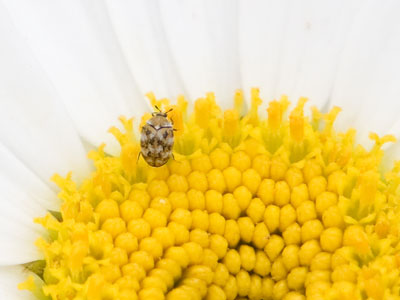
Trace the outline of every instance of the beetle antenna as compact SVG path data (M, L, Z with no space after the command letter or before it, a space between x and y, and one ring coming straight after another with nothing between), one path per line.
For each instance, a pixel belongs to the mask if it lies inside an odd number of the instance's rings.
M173 110L173 108L171 108L166 112L164 113L167 114Z
M160 108L156 105L155 104L155 108L160 112L161 112Z

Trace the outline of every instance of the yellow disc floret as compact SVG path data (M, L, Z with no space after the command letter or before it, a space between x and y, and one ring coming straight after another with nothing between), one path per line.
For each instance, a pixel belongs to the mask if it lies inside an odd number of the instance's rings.
M138 156L141 150L133 119L120 118L123 130L114 127L109 130L121 145L120 156L111 156L104 152L105 144L88 154L94 165L94 172L78 185L69 174L65 177L54 175L53 180L61 189L59 196L62 202L60 210L35 220L49 231L36 242L45 259L26 264L26 268L38 276L31 276L18 288L31 290L38 299L64 300L201 299L281 299L290 300L323 299L336 300L345 299L399 299L400 235L400 211L398 207L400 196L400 162L391 170L384 169L382 144L394 141L392 136L369 135L375 144L369 150L355 143L355 130L339 133L335 132L333 124L340 110L336 107L324 114L313 108L310 118L305 113L306 98L301 98L292 111L286 114L290 102L286 96L270 103L267 110L268 118L264 119L257 113L261 103L258 89L252 89L248 113L244 111L244 96L242 90L235 93L234 107L224 112L217 106L214 93L210 93L195 102L193 115L188 114L186 101L181 95L173 106L167 99L157 100L151 92L147 95L153 105L165 112L175 128L173 156L163 167L153 168ZM142 126L151 116L146 114L142 119Z

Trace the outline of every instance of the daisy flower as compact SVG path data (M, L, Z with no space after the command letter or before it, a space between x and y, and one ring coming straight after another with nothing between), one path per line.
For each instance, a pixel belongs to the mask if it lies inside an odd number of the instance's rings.
M400 291L399 271L400 263L399 182L398 145L393 143L399 132L400 29L398 1L288 1L72 1L51 1L5 0L0 3L0 250L0 299L99 300L118 299L398 299ZM158 168L150 167L138 154L146 155L140 145L140 131L157 108L167 113L167 121L174 124L174 147L169 162Z

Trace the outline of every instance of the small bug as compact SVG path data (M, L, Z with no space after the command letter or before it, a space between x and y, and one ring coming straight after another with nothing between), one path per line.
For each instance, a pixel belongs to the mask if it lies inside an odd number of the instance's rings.
M156 108L160 111L152 113L152 118L150 118L142 128L141 133L141 153L146 162L151 166L155 167L159 167L167 163L169 159L172 155L172 150L174 142L174 130L172 122L167 118L167 112L161 112L157 106Z

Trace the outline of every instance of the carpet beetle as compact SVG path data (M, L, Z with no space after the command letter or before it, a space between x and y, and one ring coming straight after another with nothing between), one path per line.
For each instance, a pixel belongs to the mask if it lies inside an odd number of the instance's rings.
M155 167L159 167L167 163L169 159L172 155L172 150L174 142L174 130L172 122L167 118L167 113L162 112L156 107L160 112L153 112L151 117L142 128L141 133L141 153L146 162L151 166Z

